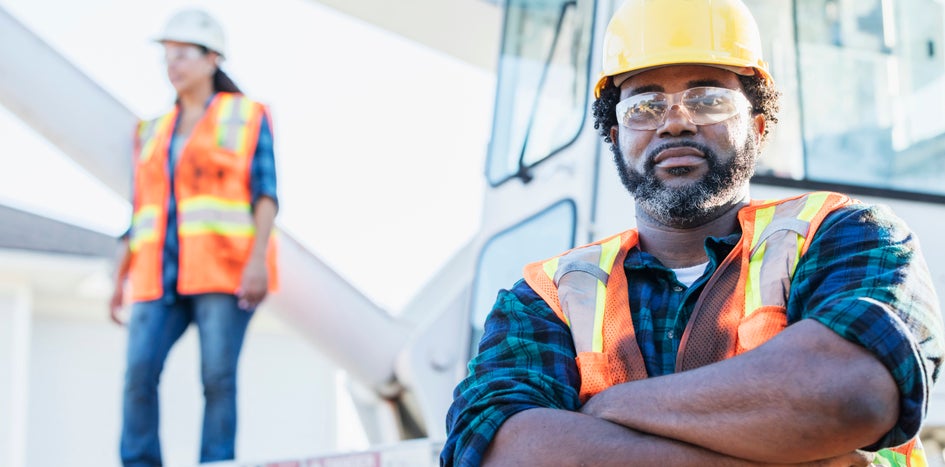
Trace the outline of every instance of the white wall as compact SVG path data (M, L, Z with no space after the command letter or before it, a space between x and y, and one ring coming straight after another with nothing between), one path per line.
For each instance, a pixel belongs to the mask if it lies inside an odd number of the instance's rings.
M105 307L102 303L100 318L72 318L50 313L34 314L31 350L27 466L63 465L104 467L119 465L118 454L121 413L121 394L126 336L124 330L107 321ZM258 317L251 323L241 358L238 399L240 420L237 453L241 460L276 460L335 451L337 438L335 368L298 336ZM198 460L202 404L202 390L199 379L199 352L196 332L192 326L171 351L161 383L161 432L165 466L194 466Z
M27 377L29 352L31 294L27 285L16 281L4 280L0 282L0 465L16 466L23 464L26 453L25 446L27 413L24 406L28 400L28 382Z

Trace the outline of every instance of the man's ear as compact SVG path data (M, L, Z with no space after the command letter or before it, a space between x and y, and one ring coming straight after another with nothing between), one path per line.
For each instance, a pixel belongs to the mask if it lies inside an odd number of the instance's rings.
M609 134L610 138L613 143L617 143L618 131L618 127L619 126L615 125L610 128L610 132Z
M756 130L759 144L763 140L766 127L766 120L763 114L755 114L752 120Z

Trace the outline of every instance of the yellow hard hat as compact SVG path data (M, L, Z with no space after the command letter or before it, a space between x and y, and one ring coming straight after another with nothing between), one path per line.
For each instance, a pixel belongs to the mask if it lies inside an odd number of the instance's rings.
M195 44L216 52L222 56L226 56L226 42L222 26L208 12L198 9L187 9L178 12L169 18L160 36L153 40L160 42L169 41Z
M599 97L609 77L627 77L633 73L660 66L682 64L704 64L728 69L743 75L759 74L767 81L772 82L767 63L762 60L762 48L758 27L748 8L739 0L628 0L618 8L608 25L603 42L603 57L602 72L595 88L595 96Z

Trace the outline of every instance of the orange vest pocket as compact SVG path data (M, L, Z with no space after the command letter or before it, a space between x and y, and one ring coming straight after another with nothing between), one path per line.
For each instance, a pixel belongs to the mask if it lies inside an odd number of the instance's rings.
M786 307L770 305L760 307L754 311L746 318L742 319L739 324L737 332L738 338L736 355L755 348L766 342L787 327Z

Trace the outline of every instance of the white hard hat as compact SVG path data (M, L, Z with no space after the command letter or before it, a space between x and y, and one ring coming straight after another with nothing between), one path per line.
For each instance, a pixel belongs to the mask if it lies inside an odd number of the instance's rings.
M178 11L168 20L161 35L154 40L158 42L170 41L194 44L202 46L225 57L226 51L225 37L221 25L209 14L203 10L193 9Z

